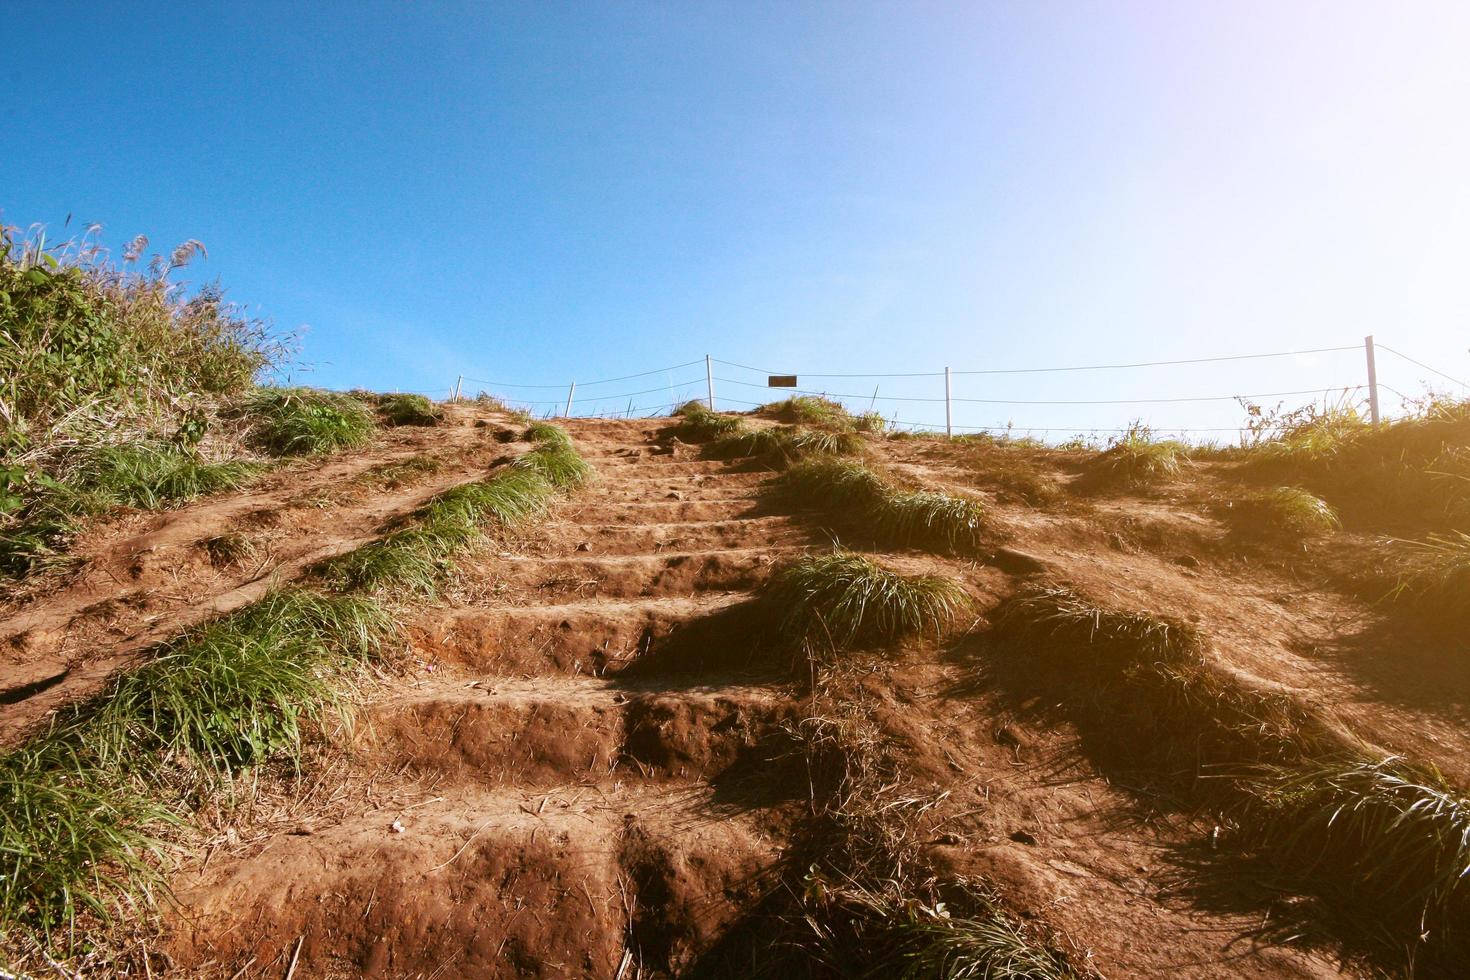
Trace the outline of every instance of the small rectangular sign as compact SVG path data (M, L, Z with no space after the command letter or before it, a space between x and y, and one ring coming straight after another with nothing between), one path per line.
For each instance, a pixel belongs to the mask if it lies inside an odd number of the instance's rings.
M797 376L793 375L774 375L768 377L768 387L784 387L793 388L797 386Z

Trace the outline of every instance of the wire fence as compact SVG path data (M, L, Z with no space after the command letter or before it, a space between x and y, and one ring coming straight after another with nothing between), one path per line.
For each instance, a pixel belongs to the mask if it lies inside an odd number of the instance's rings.
M920 372L835 373L776 371L708 356L664 367L590 381L538 384L460 377L450 394L463 397L469 390L496 397L510 405L544 417L647 417L667 414L692 399L716 409L745 410L798 394L841 401L849 410L877 412L894 428L968 433L1002 433L1053 438L1058 434L1091 437L1127 432L1131 425L1070 424L1070 420L1035 417L1054 408L1145 406L1150 413L1165 405L1187 407L1266 405L1271 400L1321 401L1360 408L1380 419L1379 388L1408 403L1411 397L1377 378L1376 352L1382 351L1405 363L1470 392L1463 380L1369 337L1361 344L1305 349L1119 363L1020 367L967 368ZM974 393L954 394L952 380L989 378L998 385L1008 376L1070 375L1262 361L1317 355L1341 355L1351 352L1364 359L1338 366L1341 373L1322 385L1275 390L1201 394L1187 391L1162 395L1154 388L1104 392L1109 397L977 397ZM1178 425L1146 419L1136 416L1157 433L1187 437L1243 432L1244 425ZM1027 417L983 424L956 422L955 413L974 406L1019 408ZM875 382L872 393L848 390L861 381ZM661 376L665 383L628 386L632 382ZM944 420L912 417L935 412L943 405ZM834 389L817 383L835 380ZM791 383L773 384L782 375ZM757 400L756 389L770 394ZM1078 380L1064 382L1075 389ZM904 393L891 392L896 384Z

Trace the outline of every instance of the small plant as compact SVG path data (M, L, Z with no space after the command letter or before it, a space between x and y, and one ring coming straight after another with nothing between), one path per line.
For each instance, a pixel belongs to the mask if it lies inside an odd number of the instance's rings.
M914 491L890 491L872 511L874 530L880 538L905 544L927 543L951 552L972 552L980 547L986 528L984 508L978 501L934 491L918 490Z
M262 450L276 456L307 455L360 446L366 443L374 429L373 415L365 404L349 395L307 388L260 388L243 404L243 413L253 421L252 442Z
M1458 630L1470 621L1470 534L1460 531L1431 535L1425 541L1399 541L1394 544L1405 570L1389 597L1392 601L1406 603L1418 610L1434 624L1449 630Z
M1198 661L1200 641L1195 631L1186 624L1144 613L1109 610L1094 604L1067 588L1038 587L1025 590L1003 603L991 617L997 632L1011 648L1035 649L1062 644L1075 648L1087 648L1121 657L1124 662L1155 662L1174 665L1192 664Z
M849 509L877 538L900 546L927 545L955 552L973 551L980 546L986 529L984 508L978 501L933 491L897 489L862 464L854 461L817 460L798 464L784 474L781 483L791 497L831 509Z
M804 459L820 456L848 456L860 454L866 446L862 436L852 431L814 430L788 426L779 426L770 428L746 429L717 439L706 446L706 454L715 459L752 458L771 468L783 468Z
M190 451L181 451L166 443L135 442L94 448L81 453L75 461L67 461L68 476L51 495L51 502L59 511L77 514L97 514L116 506L156 509L167 504L188 501L201 496L239 487L262 470L258 464L241 461L209 463Z
M1248 821L1250 837L1279 863L1309 877L1326 877L1351 902L1370 900L1402 926L1438 941L1449 929L1458 928L1470 906L1470 800L1449 788L1437 772L1419 770L1398 757L1373 761L1347 760L1301 770L1274 770L1257 788L1258 804Z
M1292 538L1299 538L1331 532L1340 528L1340 522L1335 511L1324 501L1307 491L1292 487L1280 487L1255 497L1249 497L1234 504L1231 510L1240 528L1279 534Z
M744 420L737 417L717 413L708 409L703 402L691 401L680 407L674 414L680 421L669 431L673 435L686 441L703 442L742 433L746 428Z
M1134 422L1124 434L1112 440L1109 448L1101 453L1093 462L1094 478L1104 483L1127 486L1144 486L1177 476L1188 459L1188 448L1175 440L1155 440L1151 429L1139 422Z
M96 915L106 922L136 909L139 892L146 902L163 881L160 869L169 850L158 833L175 819L142 788L75 756L59 743L48 742L14 749L0 757L0 831L4 872L0 874L0 943L14 950L24 934L33 934L43 945L70 945L72 925L80 914Z
M904 576L855 553L837 552L826 555L804 557L778 571L767 585L764 598L775 617L777 634L799 642L810 652L821 650L840 652L860 645L890 644L920 633L942 634L969 605L969 597L955 580L933 575Z
M432 596L452 567L451 558L481 541L485 524L509 527L543 513L557 489L576 487L590 478L590 468L572 447L563 430L551 425L537 428L542 446L522 456L508 469L487 480L458 485L438 495L411 516L407 525L380 539L323 562L315 571L328 586L339 591L363 590L377 592L396 590Z
M783 401L771 403L761 407L760 413L784 422L834 428L852 428L852 419L844 406L836 400L819 396L794 396Z
M390 394L382 397L378 404L378 412L390 426L417 426L425 427L440 425L444 418L444 412L426 397L418 394Z
M853 419L853 426L857 431L877 434L885 432L888 427L887 421L879 412L870 411L861 414Z

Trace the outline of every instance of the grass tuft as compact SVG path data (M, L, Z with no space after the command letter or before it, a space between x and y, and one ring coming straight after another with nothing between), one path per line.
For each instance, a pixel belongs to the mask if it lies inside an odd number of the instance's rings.
M1275 534L1295 539L1332 532L1340 528L1341 524L1336 513L1329 504L1304 489L1292 487L1280 487L1260 495L1235 502L1230 511L1237 527L1243 530Z
M852 418L840 402L820 396L795 396L785 400L764 405L758 410L762 414L788 423L835 428L852 428Z
M49 946L85 912L106 917L150 903L165 851L159 835L178 820L176 813L188 805L194 779L226 777L275 757L299 758L305 725L334 713L345 719L354 669L377 656L396 630L388 612L371 600L289 589L272 593L254 605L201 626L163 647L143 669L116 677L99 696L64 708L39 735L0 758L0 936L34 935Z
M669 430L670 434L687 441L704 442L738 434L746 430L746 423L739 417L721 414L710 410L701 402L691 400L675 411L674 416L680 420Z
M261 387L245 400L242 412L254 422L251 438L256 447L275 456L291 456L317 454L343 448L354 448L366 443L375 427L372 413L361 401L348 395L315 389Z
M879 475L859 462L821 459L795 465L782 476L782 486L792 498L827 508L852 509L878 539L901 546L924 545L954 552L972 552L980 546L986 529L984 506L977 500L926 490L904 490L891 486Z
M969 597L955 580L933 575L904 576L860 555L844 552L801 558L775 573L765 589L764 600L771 611L778 634L804 646L809 653L842 651L860 646L890 644L921 633L943 634L969 605Z
M1355 902L1367 897L1391 916L1437 940L1470 911L1470 801L1450 788L1436 772L1419 770L1397 756L1374 761L1356 760L1333 762L1301 770L1277 770L1258 787L1259 806L1248 822L1253 839L1276 861L1307 876L1331 878L1336 889Z
M590 478L591 470L559 428L550 425L540 447L516 459L512 466L490 479L460 485L440 493L412 515L407 526L356 549L323 562L315 571L323 582L337 591L365 590L372 592L398 590L432 596L453 565L450 559L482 540L484 525L512 526L543 513L557 488L576 488Z
M1092 462L1092 478L1102 484L1134 487L1150 485L1179 475L1188 459L1188 448L1176 440L1156 440L1151 430L1140 423L1133 423L1123 435L1112 440L1111 445Z
M444 412L426 397L418 394L390 394L382 397L378 404L378 412L390 426L419 426L423 427L436 426L444 421Z

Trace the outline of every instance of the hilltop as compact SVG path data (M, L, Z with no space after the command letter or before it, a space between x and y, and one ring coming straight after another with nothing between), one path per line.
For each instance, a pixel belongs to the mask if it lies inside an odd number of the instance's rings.
M1435 401L1412 418L1377 428L1346 413L1289 418L1249 448L1199 451L1134 432L1108 449L1055 449L1019 440L900 435L818 399L795 399L740 416L690 404L670 419L531 421L490 400L437 404L294 390L244 389L220 413L238 419L250 469L192 499L130 497L73 517L54 561L19 567L1 614L4 839L15 856L0 910L13 970L58 957L78 969L141 976L477 976L1348 976L1450 974L1462 951L1470 747L1464 650L1467 407ZM268 421L303 405L353 435L274 457Z

